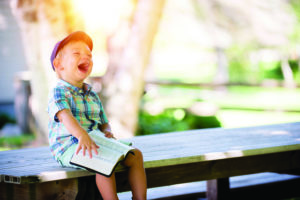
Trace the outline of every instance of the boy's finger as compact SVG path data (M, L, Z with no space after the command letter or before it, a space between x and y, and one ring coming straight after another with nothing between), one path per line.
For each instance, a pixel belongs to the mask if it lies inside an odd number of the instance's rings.
M94 148L93 149L96 155L98 155L98 151L96 150L99 148L95 143L93 146Z
M85 156L86 151L86 147L81 148L83 149L83 156Z
M78 146L76 150L76 155L79 153L82 147L79 145Z
M97 149L94 149L95 154L98 155L98 153Z
M92 152L90 148L88 149L89 157L92 158Z
M109 138L112 138L114 136L110 133L106 133L105 136Z

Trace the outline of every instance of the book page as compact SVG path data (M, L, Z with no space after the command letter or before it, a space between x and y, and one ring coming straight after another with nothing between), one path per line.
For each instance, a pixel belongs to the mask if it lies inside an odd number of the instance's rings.
M77 165L93 170L105 175L110 176L116 165L119 161L123 160L129 151L135 149L122 143L121 143L116 140L112 138L107 138L102 132L98 131L93 131L89 133L90 136L95 142L99 147L97 151L98 151L98 155L96 155L93 151L93 156L91 159L88 155L84 156L83 155L81 150L77 155L75 153L71 159L71 163Z
M119 154L121 153L119 153L105 146L101 146L98 150L98 155L94 154L93 155L94 158L102 160L105 162L109 162L113 164L118 161L119 161L119 159L123 156Z
M106 157L98 151L99 152L98 155L93 154L93 156L91 159L88 155L84 156L83 156L81 151L78 155L74 155L71 161L74 163L84 167L86 167L95 171L98 171L106 175L110 175L112 171L114 168L115 163L117 162L119 158L115 157Z
M125 154L130 150L135 149L131 147L120 142L113 138L109 138L105 137L105 136L102 132L98 131L93 131L89 133L90 137L94 140L97 145L101 147L102 146L108 147L109 148L120 153Z

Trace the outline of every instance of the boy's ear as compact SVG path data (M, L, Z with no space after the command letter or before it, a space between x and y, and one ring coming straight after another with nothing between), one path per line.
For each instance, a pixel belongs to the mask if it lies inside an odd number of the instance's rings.
M56 57L53 61L53 65L56 71L59 67L59 63L60 64L59 58Z

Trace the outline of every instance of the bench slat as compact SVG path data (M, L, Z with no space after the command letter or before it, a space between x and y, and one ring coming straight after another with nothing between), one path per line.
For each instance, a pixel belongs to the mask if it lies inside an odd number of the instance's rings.
M141 149L144 155L145 164L145 168L156 168L177 165L181 165L193 163L209 162L228 159L250 157L292 151L300 151L300 123L293 123L234 129L225 129L219 128L196 130L161 134L145 136L138 136L130 139L137 148ZM54 172L61 173L62 169L66 175L61 177L75 177L79 174L92 175L88 172L80 172L81 170L62 168L55 162L51 155L48 147L43 147L39 148L27 149L0 152L0 174L3 176L19 176L22 184L32 180L32 176L37 178L33 180L44 181L52 179L49 175L53 176ZM122 171L122 167L116 171ZM29 161L30 167L27 165Z

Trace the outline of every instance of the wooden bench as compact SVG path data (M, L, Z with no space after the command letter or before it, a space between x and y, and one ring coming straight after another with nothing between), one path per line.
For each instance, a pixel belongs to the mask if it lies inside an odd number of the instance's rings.
M300 165L300 122L292 123L233 129L226 129L220 128L196 130L144 136L138 136L130 139L136 147L143 151L147 176L148 188L158 187L204 180L208 180L206 186L206 195L208 199L225 199L230 195L229 177L264 172L299 173ZM85 199L87 194L89 199L97 199L99 194L94 183L94 174L87 171L59 167L50 154L48 147L43 147L0 152L0 172L1 176L0 191L0 199ZM116 169L117 186L119 192L128 190L127 173L121 166Z

